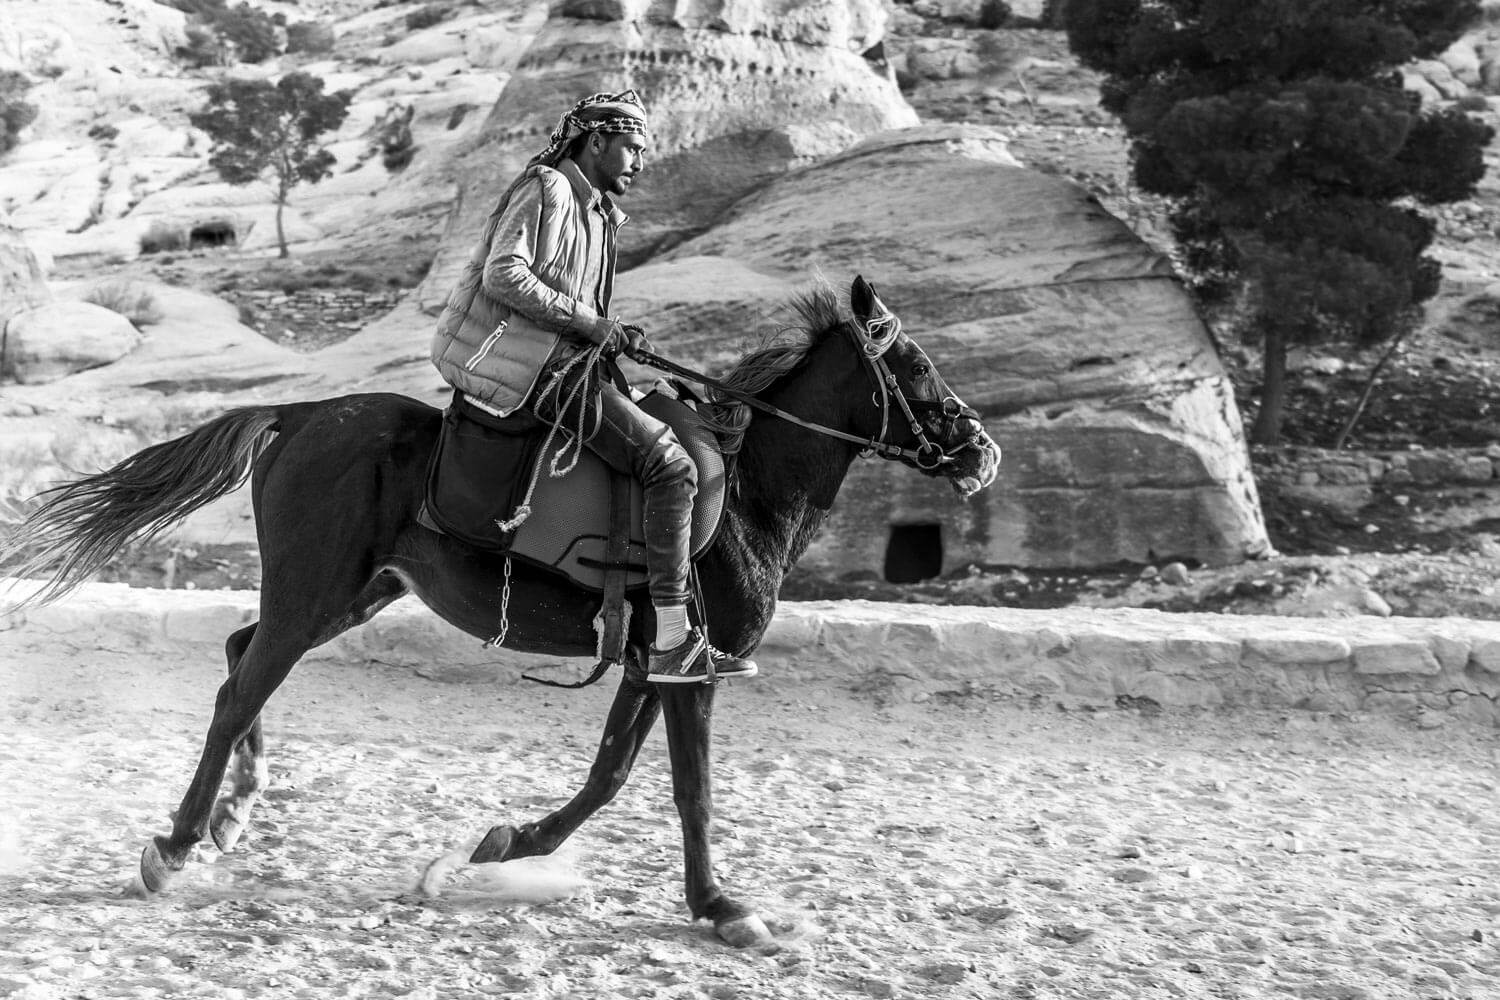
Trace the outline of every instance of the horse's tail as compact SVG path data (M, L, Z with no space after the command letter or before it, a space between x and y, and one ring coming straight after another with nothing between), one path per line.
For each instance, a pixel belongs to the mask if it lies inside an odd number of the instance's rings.
M149 540L180 519L243 485L257 459L281 428L281 414L275 407L244 407L229 412L178 438L143 449L107 470L41 492L41 502L0 546L0 564L11 577L46 575L45 585L10 605L10 611L50 603L72 591L134 539Z

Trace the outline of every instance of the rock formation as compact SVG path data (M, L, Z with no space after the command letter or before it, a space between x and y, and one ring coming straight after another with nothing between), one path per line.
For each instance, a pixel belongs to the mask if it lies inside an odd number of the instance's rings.
M880 39L886 13L877 0L766 0L756 3L573 0L558 4L514 72L457 173L465 179L423 298L424 308L438 309L496 196L530 157L545 147L560 114L580 97L599 90L637 89L651 111L653 151L649 167L629 197L631 222L621 236L622 262L626 267L701 231L741 196L792 168L835 153L866 134L917 123L889 73L870 51Z
M999 484L963 507L944 488L884 462L861 462L805 566L833 571L876 568L888 557L895 525L936 524L944 571L972 562L1041 566L1092 565L1177 557L1215 564L1237 561L1268 547L1232 392L1205 330L1164 260L1074 184L1023 169L1008 156L1000 133L969 126L932 126L881 134L820 165L791 174L741 201L720 225L620 279L622 313L643 317L669 353L721 364L751 324L816 270L843 287L856 271L871 279L963 397L987 415L1006 456Z

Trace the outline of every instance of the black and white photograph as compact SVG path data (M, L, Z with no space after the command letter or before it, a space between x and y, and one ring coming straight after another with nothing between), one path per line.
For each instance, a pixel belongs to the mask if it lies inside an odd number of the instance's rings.
M468 1000L822 1000L1500 1000L1500 0L0 0L0 1000Z

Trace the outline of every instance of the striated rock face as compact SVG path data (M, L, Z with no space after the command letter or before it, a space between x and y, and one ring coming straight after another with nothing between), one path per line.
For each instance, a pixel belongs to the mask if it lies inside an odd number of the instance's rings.
M431 275L423 290L423 308L439 309L494 200L530 157L544 148L558 117L582 96L602 90L637 89L651 113L653 151L647 169L624 205L633 219L621 236L622 267L632 265L703 230L740 197L786 171L840 151L864 135L917 123L883 63L860 55L879 42L885 11L873 0L812 3L774 0L757 3L559 3L517 67L458 172L465 180Z
M859 463L825 531L802 565L833 572L882 567L892 557L936 558L945 572L971 562L1040 566L1094 565L1175 557L1220 565L1268 549L1237 410L1213 346L1165 262L1075 184L1019 168L1006 152L999 132L972 126L933 126L881 134L828 161L786 177L738 203L725 221L651 265L621 276L621 313L642 318L664 350L719 365L743 346L737 339L815 269L843 287L857 271L872 280L963 398L985 413L1006 457L998 484L961 507L944 487L878 460ZM892 553L892 546L936 544L940 552ZM892 530L916 524L937 527L924 533Z

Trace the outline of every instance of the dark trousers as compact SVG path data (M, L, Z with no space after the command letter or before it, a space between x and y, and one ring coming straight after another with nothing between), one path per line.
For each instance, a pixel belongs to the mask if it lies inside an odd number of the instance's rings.
M645 543L647 551L648 591L656 606L682 605L688 602L692 511L697 485L697 469L669 425L645 413L618 387L606 380L597 383L597 414L591 408L584 425L587 429L597 423L597 429L586 445L616 471L634 476L643 486ZM552 395L528 401L535 415L550 423L557 416ZM572 430L577 419L571 416L563 426ZM545 387L550 377L550 371L538 383Z

